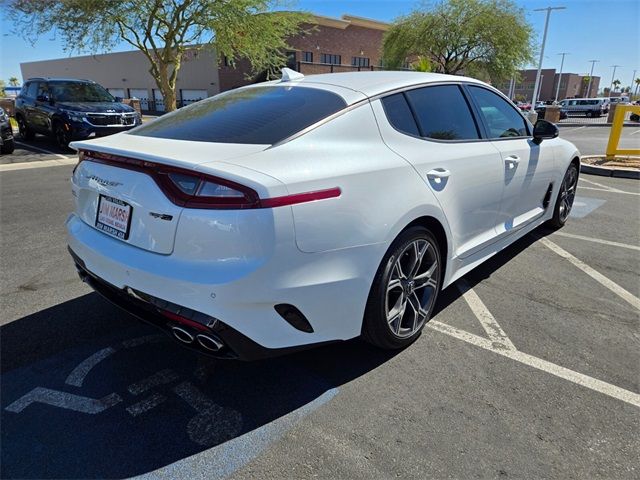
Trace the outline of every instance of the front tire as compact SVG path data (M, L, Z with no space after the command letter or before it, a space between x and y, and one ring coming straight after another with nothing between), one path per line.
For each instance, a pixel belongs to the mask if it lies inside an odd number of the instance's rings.
M366 307L362 331L362 336L364 340L380 348L389 350L403 348L413 342L420 334L431 315L441 287L443 267L437 240L429 230L417 225L402 232L389 248L382 261L375 276Z
M25 120L22 116L18 116L17 119L18 126L21 139L27 141L32 140L35 136L35 132L28 127Z
M13 139L9 140L5 140L0 148L0 153L5 154L10 154L14 152L15 148L15 144Z
M565 224L571 211L575 197L577 187L578 175L578 167L573 163L571 163L566 172L560 187L555 204L553 217L548 223L552 228L557 229L562 228Z
M62 123L57 123L54 125L54 129L53 133L56 144L61 150L65 151L69 149L70 137L69 133L65 131L64 127Z

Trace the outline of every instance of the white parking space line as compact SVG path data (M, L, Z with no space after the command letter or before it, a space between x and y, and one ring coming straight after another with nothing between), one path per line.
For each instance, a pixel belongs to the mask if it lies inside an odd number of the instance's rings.
M614 190L601 188L589 187L579 185L578 188L581 189L591 190L598 191L606 192L610 193L623 194L631 195L640 196L640 192L631 192L619 190Z
M560 134L561 137L563 132L564 133L572 131L580 130L586 128L586 126L579 126L581 127L577 127L568 129L561 129Z
M456 284L457 289L462 293L463 297L481 324L491 341L495 343L496 348L504 348L512 350L516 350L516 348L507 335L502 329L488 309L479 297L469 286L467 282L463 280L459 280Z
M624 191L609 186L586 179L584 177L580 176L579 181L582 181L587 183L601 188L602 189L614 192L622 192Z
M640 246L638 246L622 243L605 240L591 237L572 234L559 231L553 232L553 236L558 236L575 239L597 243L615 247L624 248L633 250L640 251Z
M427 325L432 329L495 353L563 379L638 407L640 407L640 395L636 393L580 373L520 351L496 347L492 341L432 319Z
M62 159L68 159L73 157L69 157L71 156L61 154L39 147L29 144L25 144L21 142L15 141L15 144L24 148L27 150L32 149L36 150L40 152L52 155L54 155Z
M69 165L74 165L77 163L77 159L67 159L63 160L53 160L39 161L25 162L6 164L0 164L0 172L21 170L28 169L42 168L47 167L53 167Z
M640 129L638 130L637 130L631 133L630 135L636 135L634 134L640 133Z
M564 258L615 294L640 311L640 299L629 292L619 285L597 271L562 248L547 238L539 238L540 242L555 253Z

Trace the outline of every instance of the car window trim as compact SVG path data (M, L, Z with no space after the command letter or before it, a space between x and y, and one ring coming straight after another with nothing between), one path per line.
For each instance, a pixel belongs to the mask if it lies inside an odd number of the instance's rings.
M514 106L512 102L501 92L497 92L483 85L470 83L466 83L463 88L470 101L473 105L474 113L478 117L478 121L482 124L486 140L493 141L502 141L528 139L533 138L531 124L518 108ZM474 87L481 88L495 94L499 94L498 96L503 98L512 109L523 119L527 135L523 135L510 137L503 137L491 138L489 126L486 122L482 114L480 107L475 99L474 99L469 87Z

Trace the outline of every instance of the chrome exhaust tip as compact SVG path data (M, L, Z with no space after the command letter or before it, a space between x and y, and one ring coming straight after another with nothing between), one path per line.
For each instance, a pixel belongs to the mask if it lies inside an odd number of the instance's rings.
M186 344L191 344L194 340L194 336L189 332L180 327L175 326L171 328L172 335L179 341Z
M218 339L212 336L207 335L203 334L197 334L196 339L200 346L207 350L216 352L223 348L224 344Z

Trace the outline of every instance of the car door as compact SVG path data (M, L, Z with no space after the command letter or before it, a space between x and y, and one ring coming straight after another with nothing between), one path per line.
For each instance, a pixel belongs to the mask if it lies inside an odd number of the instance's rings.
M503 193L497 225L497 231L499 235L507 234L528 224L543 215L550 197L550 189L554 176L554 153L548 142L544 144L536 144L530 134L530 126L523 117L507 100L490 89L477 85L468 85L466 88L472 100L485 131L485 135L500 153L502 160Z
M383 139L390 148L410 162L436 198L448 221L454 249L453 255L462 258L471 255L493 240L496 235L495 225L500 206L503 186L502 173L502 162L498 152L491 142L481 141L479 129L459 84L448 84L421 87L390 95L372 103L377 117L381 117L379 125Z
M49 133L49 122L50 124L49 116L52 110L51 99L51 94L47 82L38 82L38 86L35 103L32 112L31 124L33 128L41 133Z
M33 122L35 106L36 106L36 99L38 88L38 82L32 81L28 85L25 91L24 98L21 99L22 104L22 108L24 115L25 121L29 127L33 129L35 126Z

